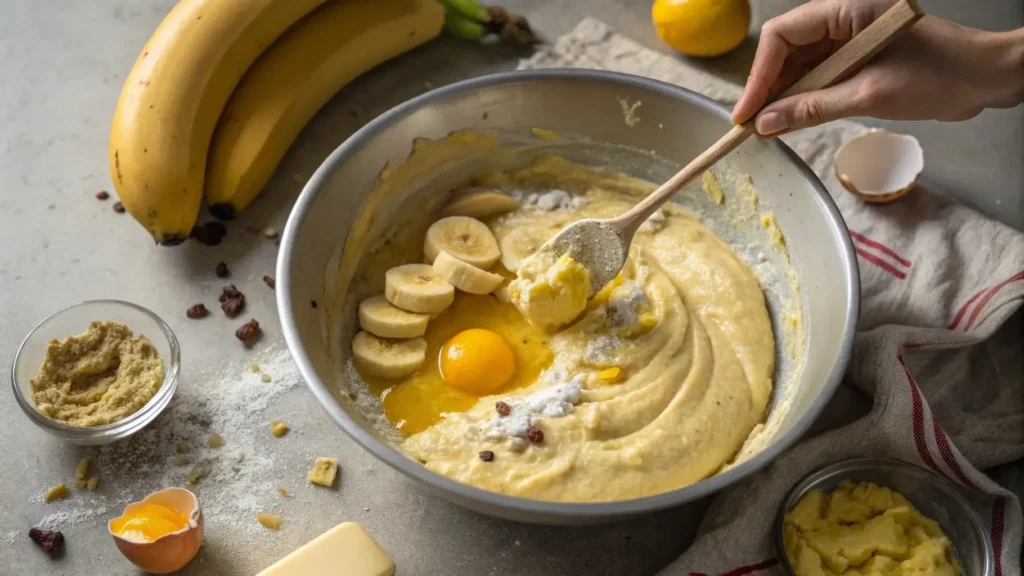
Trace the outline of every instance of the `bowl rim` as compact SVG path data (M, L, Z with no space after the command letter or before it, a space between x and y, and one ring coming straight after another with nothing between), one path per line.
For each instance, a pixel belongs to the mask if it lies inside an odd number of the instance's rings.
M977 513L952 481L927 468L894 458L882 458L863 457L841 460L816 468L796 482L780 503L773 527L773 542L780 566L786 574L796 575L786 552L783 538L785 515L797 504L797 499L801 498L819 482L841 475L848 475L852 472L873 469L886 469L909 470L920 473L931 481L933 485L960 505L974 532L979 535L982 541L984 553L984 572L981 576L991 576L994 572L994 563L990 537Z
M635 499L606 502L562 502L537 500L492 492L457 482L427 469L363 428L340 407L324 382L319 379L308 355L303 348L296 321L292 313L292 286L290 274L298 234L320 190L336 167L345 162L378 134L426 105L480 89L507 84L555 81L608 83L640 89L685 102L731 123L731 111L720 103L684 88L649 78L614 72L579 69L548 69L504 72L465 80L432 90L395 106L360 128L333 151L308 180L294 205L283 232L276 270L278 281L276 292L279 316L285 341L304 381L331 418L354 440L377 458L395 469L435 490L453 495L460 502L468 501L517 513L585 520L632 516L678 506L711 495L763 468L798 440L822 411L840 383L851 356L860 307L860 277L853 244L844 220L830 194L809 166L776 137L766 143L786 157L808 182L841 249L844 282L848 289L847 309L839 355L819 394L792 427L759 452L739 464L696 483L667 492Z
M149 309L127 301L115 299L93 299L71 304L52 313L34 326L21 342L15 355L11 367L11 381L17 403L22 410L33 423L48 432L72 441L110 438L116 440L135 433L158 416L167 406L176 389L180 368L180 345L175 335L167 323L160 317ZM17 379L19 360L26 347L38 330L55 318L74 309L96 304L122 306L131 308L151 318L159 326L171 352L166 360L164 379L159 390L142 408L122 419L107 425L90 427L70 425L48 418L36 409L33 402L23 394Z

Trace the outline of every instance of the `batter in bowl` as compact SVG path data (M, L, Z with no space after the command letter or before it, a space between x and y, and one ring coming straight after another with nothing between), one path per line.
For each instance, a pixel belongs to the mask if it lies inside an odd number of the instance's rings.
M669 204L643 226L635 238L627 265L617 279L584 306L583 315L560 317L559 302L578 307L575 295L551 299L542 313L528 317L533 329L542 331L551 354L530 381L480 395L450 411L440 411L436 421L410 435L400 447L431 470L465 484L500 493L544 500L573 502L622 500L652 495L686 486L714 474L731 460L766 416L774 371L775 343L765 299L757 277L729 246L683 209ZM542 243L569 222L583 218L607 218L624 212L653 187L617 173L587 168L550 155L525 168L493 174L475 182L520 197L520 208L484 219L501 248L500 262L489 271L508 277ZM523 294L539 284L519 282L500 286L492 296L499 306L522 305ZM400 392L404 382L383 383L365 378L383 397ZM579 279L571 261L557 265L554 274ZM422 379L436 358L428 357L416 378ZM430 321L433 325L446 323L445 312ZM456 293L456 310L460 298L480 297ZM530 349L516 348L518 357Z

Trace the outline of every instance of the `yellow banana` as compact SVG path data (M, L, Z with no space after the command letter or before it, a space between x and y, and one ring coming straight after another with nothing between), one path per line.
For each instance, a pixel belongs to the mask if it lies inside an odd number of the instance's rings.
M318 110L340 89L360 74L439 35L442 27L444 10L436 0L335 0L319 8L295 25L255 62L242 79L224 110L212 140L204 193L212 213L219 218L228 219L247 206L262 189L297 135Z
M247 68L274 40L299 19L325 0L181 0L167 15L143 49L127 77L116 108L111 129L109 159L112 180L123 205L161 245L175 245L187 238L198 215L211 134L228 98Z

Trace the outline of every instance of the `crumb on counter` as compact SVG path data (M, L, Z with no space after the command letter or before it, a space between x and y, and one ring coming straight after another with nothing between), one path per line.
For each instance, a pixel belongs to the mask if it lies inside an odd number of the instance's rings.
M313 467L307 475L308 482L327 487L332 487L337 474L338 464L336 459L325 457L317 457Z

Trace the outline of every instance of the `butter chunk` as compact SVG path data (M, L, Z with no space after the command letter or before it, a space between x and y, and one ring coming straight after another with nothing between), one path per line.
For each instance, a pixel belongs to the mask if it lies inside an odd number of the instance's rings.
M396 568L395 564L371 537L357 523L345 522L333 528L292 553L256 576L334 576L339 573L339 566L344 566L344 575L349 576L394 576Z
M567 254L554 260L548 253L540 252L524 260L517 273L517 278L509 284L509 293L512 303L519 309L530 324L538 328L549 329L557 328L574 320L585 310L590 292L590 274L586 268Z
M47 490L44 494L44 498L45 502L50 502L64 497L68 495L68 491L64 483L60 483Z
M270 423L270 428L271 432L274 437L281 437L285 435L289 431L289 427L284 421L277 419L272 419Z
M308 482L328 487L332 487L337 473L337 460L332 458L322 457L318 457L315 461L314 465L307 476Z
M258 522L265 527L274 530L279 530L282 516L270 514L259 514L255 515Z

